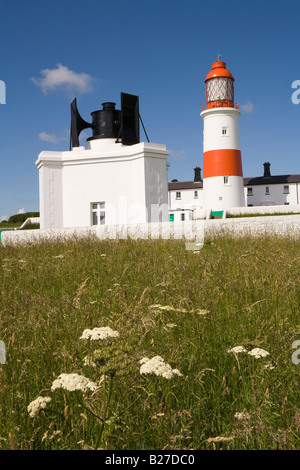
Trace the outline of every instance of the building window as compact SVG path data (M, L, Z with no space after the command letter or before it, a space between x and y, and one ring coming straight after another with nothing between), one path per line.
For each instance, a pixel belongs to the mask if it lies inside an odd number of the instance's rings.
M285 194L289 194L289 185L284 185L284 189L283 193Z
M266 186L265 189L265 195L270 195L270 193L269 186Z
M196 189L194 192L194 198L197 199L198 199L198 192Z
M177 191L176 194L176 199L181 199L181 191Z
M228 128L226 127L222 127L222 136L228 136Z
M253 204L248 204L248 207L253 207Z
M185 214L183 213L181 213L181 221L184 221L185 219Z
M289 205L290 203L289 202L285 202L284 205Z
M105 225L105 202L100 202L96 203L92 203L91 206L92 225Z
M253 196L253 188L252 187L248 187L247 190L247 195L249 196Z
M229 184L229 177L228 176L224 176L224 183L225 185Z

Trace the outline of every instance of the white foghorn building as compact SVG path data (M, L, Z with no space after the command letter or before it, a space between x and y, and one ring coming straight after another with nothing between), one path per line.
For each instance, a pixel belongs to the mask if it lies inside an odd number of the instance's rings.
M169 153L164 145L139 141L139 110L138 97L121 93L122 111L115 110L115 103L103 103L103 109L92 113L93 122L89 124L79 116L75 99L71 106L71 131L72 149L68 151L41 151L35 164L39 170L40 228L57 228L80 227L95 225L117 225L164 221L169 220L168 208L167 159ZM79 146L79 135L82 130L91 126L94 135L87 139L87 147Z

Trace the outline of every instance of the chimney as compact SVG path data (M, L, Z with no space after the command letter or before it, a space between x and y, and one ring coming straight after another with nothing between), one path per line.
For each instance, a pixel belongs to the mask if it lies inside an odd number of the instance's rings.
M198 182L202 181L201 174L201 168L200 168L196 166L194 169L194 182Z
M264 165L264 178L269 178L271 177L270 168L270 164L269 162L265 162Z

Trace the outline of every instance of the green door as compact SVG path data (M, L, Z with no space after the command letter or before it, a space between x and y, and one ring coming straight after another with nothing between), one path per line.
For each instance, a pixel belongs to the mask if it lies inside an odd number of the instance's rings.
M174 214L170 214L170 221L172 221L173 223L174 219Z
M211 214L211 219L219 219L223 217L223 211L212 211Z

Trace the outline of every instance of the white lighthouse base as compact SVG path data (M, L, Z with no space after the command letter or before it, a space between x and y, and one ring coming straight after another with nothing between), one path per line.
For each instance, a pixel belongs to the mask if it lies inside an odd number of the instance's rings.
M204 211L223 211L228 208L237 207L244 207L245 205L244 191L243 178L239 176L219 176L215 177L205 178L203 182L204 198Z

